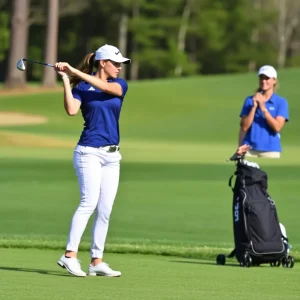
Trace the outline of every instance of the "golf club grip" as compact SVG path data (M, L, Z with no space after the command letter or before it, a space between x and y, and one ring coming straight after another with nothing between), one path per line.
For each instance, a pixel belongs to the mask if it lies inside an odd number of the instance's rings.
M55 67L54 66L53 64L50 64L42 62L35 61L33 60L29 60L24 58L23 60L29 62L35 63L47 66L51 67Z

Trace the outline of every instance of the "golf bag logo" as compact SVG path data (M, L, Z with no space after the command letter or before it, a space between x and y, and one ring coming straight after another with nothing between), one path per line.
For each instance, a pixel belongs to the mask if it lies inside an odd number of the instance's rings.
M235 223L239 222L239 195L236 200L236 203L234 207L234 221Z

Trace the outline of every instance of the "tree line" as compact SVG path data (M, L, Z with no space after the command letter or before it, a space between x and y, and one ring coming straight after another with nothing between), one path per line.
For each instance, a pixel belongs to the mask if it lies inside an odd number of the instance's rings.
M26 73L16 70L16 61L23 57L35 60L48 62L65 61L76 67L87 53L93 52L103 44L112 44L120 48L123 55L132 59L132 64L122 68L122 76L131 80L187 76L195 75L255 71L261 64L271 64L278 68L300 65L300 45L299 41L300 29L300 0L112 0L0 0L0 67L2 71L0 79L6 88L25 87L28 81L39 81L43 87L52 87L56 85L56 74L51 69L37 65L28 65Z

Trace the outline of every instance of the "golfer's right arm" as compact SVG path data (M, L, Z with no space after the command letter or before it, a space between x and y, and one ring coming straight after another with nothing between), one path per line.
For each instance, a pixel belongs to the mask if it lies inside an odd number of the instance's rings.
M246 135L253 122L256 109L256 107L252 107L248 115L247 116L243 116L241 117L240 126L239 136L238 145L241 146Z
M256 104L253 98L251 99L247 98L244 103L242 110L240 114L241 119L240 124L240 129L239 133L238 146L241 146L246 135L253 122L255 114L257 107L257 102Z
M73 97L72 91L71 89L70 80L68 76L64 75L62 77L64 88L64 106L65 110L69 116L73 116L77 114L80 108L81 102Z
M250 111L248 115L247 116L243 116L241 117L240 126L242 132L247 132L251 125L252 125L254 118L256 110L256 108L257 107L253 106Z
M238 143L238 147L242 145L243 143L243 141L245 137L247 132L242 131L242 128L240 128L239 135Z

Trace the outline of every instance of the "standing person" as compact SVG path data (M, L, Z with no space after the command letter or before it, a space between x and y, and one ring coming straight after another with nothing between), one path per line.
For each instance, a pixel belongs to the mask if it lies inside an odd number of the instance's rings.
M277 79L277 73L273 66L265 65L260 68L258 72L259 82L259 87L254 96L247 96L240 114L241 119L240 123L239 146L244 145L249 145L251 148L246 156L259 157L280 158L280 154L282 150L280 139L280 133L285 123L289 120L288 104L287 100L275 93L275 90L278 82Z
M80 203L72 219L66 250L58 261L59 265L75 276L86 276L77 258L80 241L91 215L95 210L95 217L92 229L91 260L88 270L88 275L94 276L99 275L114 277L120 276L122 272L113 270L103 260L103 253L112 209L118 187L121 156L119 152L119 118L122 105L128 86L125 80L117 77L121 69L121 64L131 63L130 59L123 57L118 48L110 45L103 45L95 53L91 53L86 56L80 69L76 69L65 62L59 62L55 64L55 69L62 77L64 89L64 106L67 114L73 116L81 109L84 122L84 127L78 143L75 148L73 161L80 188ZM92 72L95 67L97 72Z

